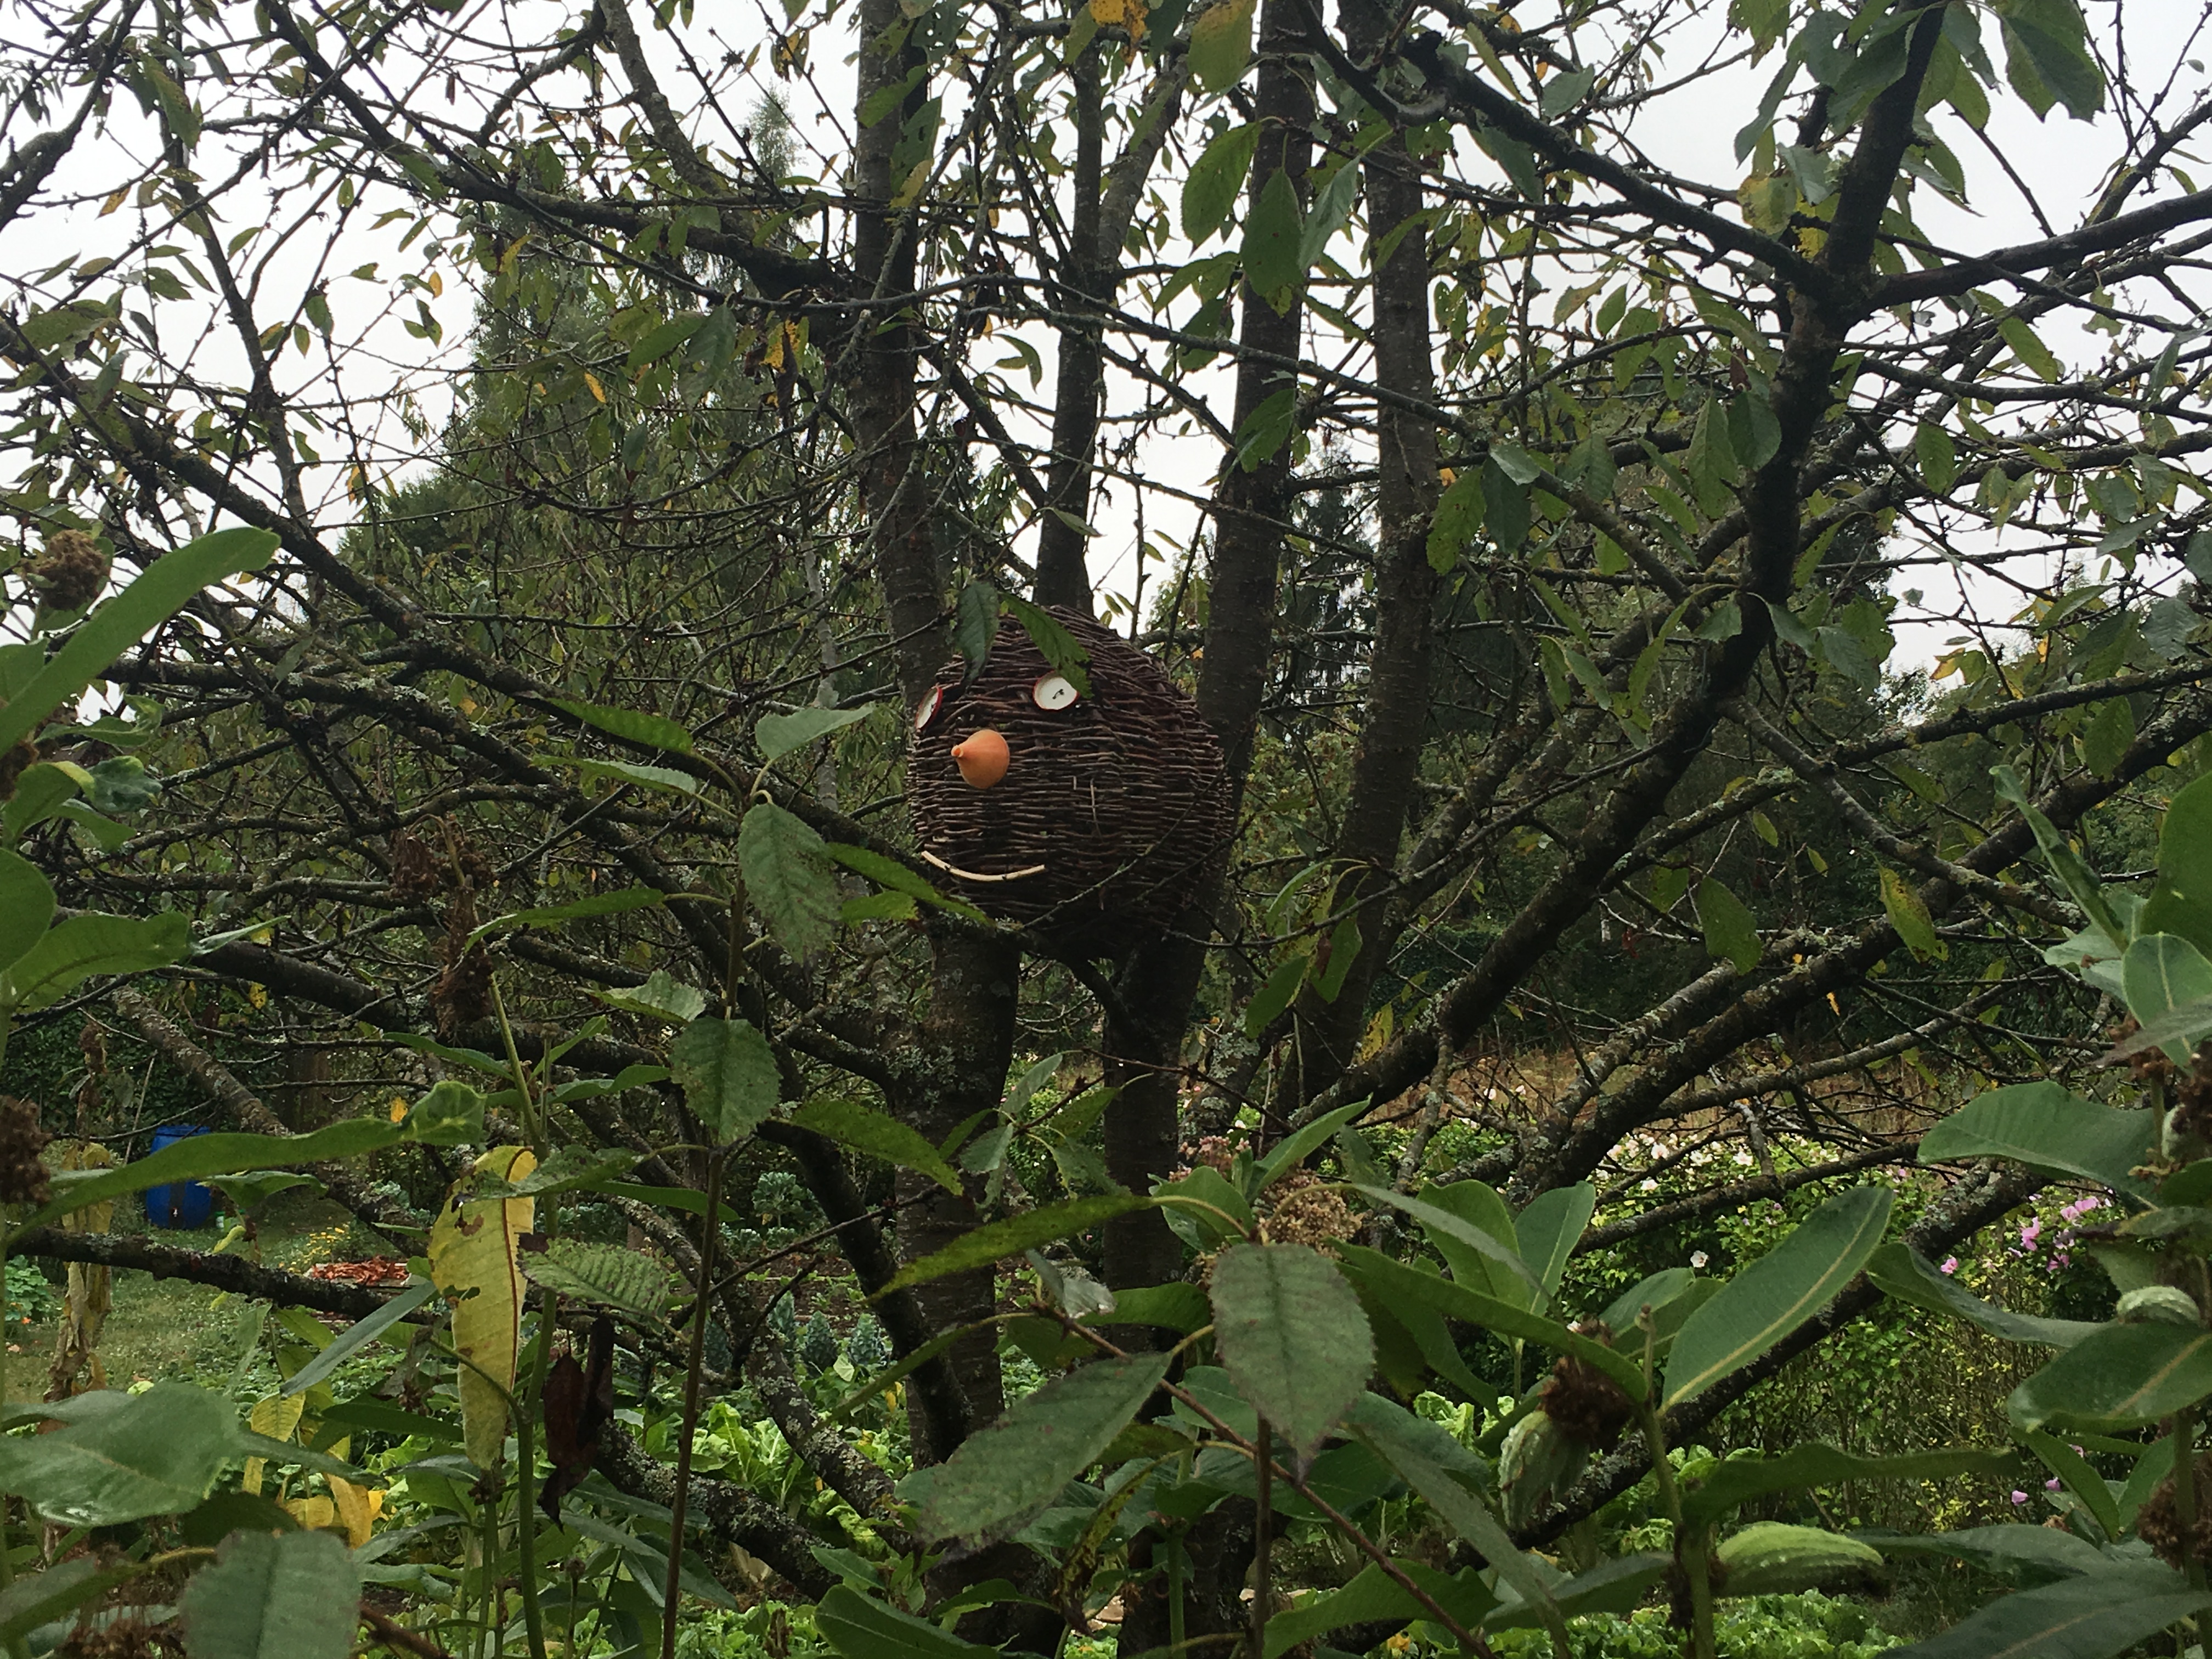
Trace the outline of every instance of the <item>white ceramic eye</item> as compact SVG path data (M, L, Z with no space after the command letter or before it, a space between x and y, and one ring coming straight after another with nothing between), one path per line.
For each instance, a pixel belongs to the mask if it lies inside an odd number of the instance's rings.
M927 729L940 711L943 704L943 691L940 686L933 686L926 692L917 707L915 716L915 729L918 733Z
M1032 688L1032 700L1038 708L1049 712L1065 709L1078 702L1079 693L1067 677L1053 672L1036 680Z

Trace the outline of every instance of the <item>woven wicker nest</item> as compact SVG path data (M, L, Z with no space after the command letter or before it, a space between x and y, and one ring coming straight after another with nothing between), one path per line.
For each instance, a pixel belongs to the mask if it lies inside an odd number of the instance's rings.
M1018 625L1002 628L980 673L964 681L965 664L954 659L916 710L907 767L908 799L924 855L949 887L987 913L1036 928L1063 948L1092 957L1119 955L1147 931L1174 920L1193 898L1202 869L1231 833L1224 763L1218 741L1193 702L1147 655L1093 621L1062 608L1050 612L1087 650L1088 695L1079 693ZM966 782L951 750L982 727L1000 732L1008 750L1005 775L985 788Z

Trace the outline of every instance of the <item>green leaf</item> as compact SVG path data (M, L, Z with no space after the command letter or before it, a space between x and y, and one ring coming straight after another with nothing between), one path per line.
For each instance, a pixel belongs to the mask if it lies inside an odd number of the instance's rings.
M1958 476L1958 460L1955 445L1948 430L1936 422L1923 420L1917 426L1914 440L1915 456L1923 481L1936 495L1948 495Z
M1247 1036L1255 1041L1292 1000L1304 982L1312 958L1297 954L1278 964L1248 1006L1243 1018Z
M1261 131L1257 123L1245 123L1229 129L1214 138L1194 162L1184 183L1181 199L1180 222L1184 236L1194 248L1202 244L1219 228L1229 216L1249 172Z
M677 753L692 753L695 740L686 728L663 716L646 711L605 706L572 700L553 699L551 703L586 724L617 738L644 746Z
M98 1558L88 1554L61 1562L44 1571L15 1581L0 1592L0 1642L11 1643L109 1591L144 1570L141 1564L127 1560L103 1569Z
M1923 961L1944 953L1927 905L1910 882L1887 865L1880 867L1880 889L1884 908L1893 927L1914 955Z
M1588 94L1595 83L1596 72L1594 67L1558 73L1544 85L1539 101L1540 112L1547 119L1555 119L1573 108Z
M767 921L778 942L793 956L804 959L833 942L840 924L838 893L823 838L800 818L770 802L759 801L747 810L739 829L738 856L749 896Z
M75 915L48 931L0 977L0 1006L11 1004L24 1011L37 1010L61 999L88 976L139 973L183 959L190 947L189 921L182 914L172 912L141 920L96 913Z
M0 752L36 730L50 715L69 705L116 659L210 585L235 574L264 568L278 544L278 537L266 531L239 527L216 532L162 556L122 590L97 606L63 646L0 710Z
M312 1196L321 1196L325 1189L323 1183L311 1176L283 1171L267 1171L248 1174L237 1174L211 1178L208 1184L216 1188L240 1212L253 1210L281 1193L305 1187L315 1188Z
M393 1146L408 1138L404 1125L377 1118L349 1119L306 1135L285 1136L224 1133L191 1136L125 1166L58 1174L52 1178L52 1200L21 1222L25 1227L40 1225L74 1210L160 1185L251 1170L340 1160Z
M866 1597L842 1583L828 1591L814 1611L814 1623L821 1637L849 1659L998 1659L999 1650L968 1642L929 1622Z
M1346 1244L1340 1249L1343 1261L1370 1281L1391 1306L1401 1301L1425 1307L1509 1337L1537 1343L1556 1353L1570 1353L1606 1372L1633 1399L1642 1399L1646 1392L1640 1365L1635 1358L1577 1334L1563 1324L1511 1304L1406 1265L1364 1247Z
M840 709L809 707L787 715L767 714L755 724L755 738L765 760L773 761L830 733L864 721L872 711L872 704L855 708Z
M2212 1604L2212 1592L2191 1589L2180 1575L2154 1561L2110 1564L2103 1570L1997 1598L1954 1627L1926 1640L1889 1650L1888 1659L2111 1659L2166 1627Z
M91 784L90 774L82 768L69 763L42 762L27 768L18 779L15 794L0 811L0 838L12 842L30 829L52 817Z
M2056 102L2063 102L2075 119L2087 120L2104 106L2105 88L2102 73L2087 47L2085 27L2074 0L2010 0L1998 9L2007 54L2007 77L2014 88L2041 118Z
M673 1288L668 1272L650 1255L611 1244L600 1244L569 1238L550 1240L544 1251L524 1249L517 1256L524 1274L533 1282L566 1297L617 1310L648 1321L659 1321L666 1314Z
M1218 94L1241 79L1251 59L1253 20L1257 0L1216 0L1192 22L1188 54L1189 67L1203 91Z
M320 1352L283 1383L278 1394L286 1396L301 1394L327 1379L343 1362L428 1301L438 1291L434 1283L428 1279L416 1279L381 1306L336 1336Z
M1309 1156L1334 1138L1340 1129L1347 1127L1367 1110L1369 1103L1365 1097L1306 1122L1275 1146L1255 1169L1249 1194L1255 1197L1284 1175L1303 1165Z
M774 1109L781 1096L781 1077L766 1037L747 1021L708 1017L692 1021L676 1039L670 1050L670 1068L690 1109L715 1144L727 1145L750 1134Z
M1470 465L1458 471L1441 497L1433 514L1426 544L1426 556L1432 568L1440 574L1449 574L1455 566L1462 549L1472 542L1486 520L1486 501L1483 484L1483 468Z
M2057 359L2028 324L2020 317L2009 315L1998 320L1998 332L2024 363L2047 384L2062 379L2063 371Z
M1886 1188L1863 1185L1829 1200L1761 1258L1744 1269L1691 1316L1675 1340L1666 1373L1665 1407L1690 1399L1756 1358L1820 1311L1852 1279L1881 1242L1893 1204L1893 1194Z
M1048 611L1010 593L1002 601L1007 612L1012 615L1053 670L1068 678L1081 696L1089 696L1092 690L1084 667L1091 659L1089 650Z
M1668 1268L1650 1275L1616 1297L1601 1316L1602 1323L1618 1337L1635 1328L1643 1309L1650 1308L1655 1318L1698 1282L1695 1273L1688 1267Z
M1316 195L1305 221L1300 248L1300 264L1309 270L1319 264L1329 243L1347 222L1358 196L1361 170L1357 160L1347 160L1340 164Z
M1431 1616L1400 1584L1372 1561L1340 1589L1307 1595L1269 1619L1267 1632L1267 1659L1277 1659L1286 1651L1346 1626L1382 1621L1407 1622ZM1497 1600L1482 1584L1473 1568L1463 1569L1456 1577L1418 1559L1398 1557L1393 1564L1466 1628L1476 1628Z
M2075 1096L2046 1080L1991 1090L1936 1124L1921 1139L1918 1160L1929 1164L1987 1157L2006 1158L2049 1173L2076 1176L2148 1199L2152 1187L2130 1171L2147 1160L2155 1141L2155 1115L2148 1110L2115 1110Z
M635 887L590 895L563 904L526 909L497 916L477 926L468 937L471 944L495 933L521 927L550 925L568 921L617 914L659 906L665 902L665 895L655 888Z
M1364 1398L1352 1431L1355 1437L1387 1463L1461 1536L1474 1546L1504 1583L1510 1585L1524 1601L1548 1612L1550 1623L1560 1618L1544 1570L1516 1547L1483 1499L1436 1458L1432 1436L1423 1434L1420 1420L1374 1395Z
M2122 975L2126 1003L2130 1013L2144 1026L2176 1009L2199 1004L2212 996L2212 963L2187 939L2168 933L2153 933L2136 939L2122 960ZM2166 1056L2185 1069L2191 1064L2197 1037L2212 1029L2212 1013L2207 1013L2201 1029L2195 1027L2165 1045Z
M22 1497L44 1518L64 1526L106 1526L191 1509L206 1497L218 1474L239 1450L240 1434L234 1409L225 1397L186 1383L162 1381L139 1395L77 1396L96 1403L53 1433L0 1437L0 1492Z
M1497 1195L1481 1183L1461 1182L1443 1188L1428 1188L1419 1197L1408 1197L1388 1188L1360 1186L1352 1188L1372 1201L1389 1205L1417 1219L1459 1278L1469 1289L1494 1294L1531 1309L1544 1300L1544 1289L1518 1253L1517 1240L1510 1232L1502 1236L1495 1225L1504 1206L1498 1200L1493 1211L1487 1201ZM1481 1261L1486 1282L1476 1283L1472 1273L1462 1275L1462 1262L1471 1258ZM1449 1244L1468 1255L1456 1258ZM1474 1216L1462 1212L1471 1206Z
M1171 1355L1158 1353L1133 1355L1088 1364L1053 1379L1015 1403L996 1424L969 1437L945 1462L918 1470L901 1484L901 1496L917 1506L913 1530L924 1540L1002 1536L1017 1531L1057 1498L1068 1483L1097 1461L1158 1388L1171 1362Z
M441 1146L481 1145L485 1141L484 1116L487 1103L477 1090L451 1079L440 1082L410 1108L401 1127L402 1138L417 1144Z
M2025 1430L2047 1425L2106 1431L2146 1425L2212 1393L2212 1332L2160 1322L2106 1326L2059 1354L2050 1364L2017 1386L2008 1401L2008 1413Z
M1868 1261L1866 1269L1869 1279L1891 1297L1931 1310L1956 1316L2005 1340L2068 1347L2101 1328L2098 1323L2020 1315L1977 1297L1904 1243L1882 1245Z
M909 1126L849 1099L827 1098L812 1101L792 1115L791 1122L870 1157L926 1175L951 1194L958 1197L964 1192L958 1173L928 1139Z
M2124 951L2130 933L2103 894L2100 882L2040 811L2030 801L2018 776L2009 766L1990 768L1996 796L2018 808L2030 829L2046 862L2094 924L2106 934L2116 956Z
M347 1659L359 1624L360 1571L344 1541L329 1531L303 1531L274 1534L241 1531L223 1541L215 1562L194 1576L179 1603L191 1659Z
M1509 1271L1493 1273L1488 1265L1493 1255L1438 1224L1422 1224L1428 1243L1442 1256L1454 1280L1466 1287L1533 1309L1541 1291L1533 1275ZM1444 1185L1425 1185L1417 1195L1422 1201L1443 1208L1501 1247L1518 1254L1517 1236L1511 1211L1489 1184L1471 1179Z
M2112 1559L2087 1540L2066 1529L2013 1524L1996 1524L1951 1532L1904 1534L1883 1529L1868 1529L1861 1534L1888 1556L1918 1554L1941 1556L2001 1571L2027 1568L2044 1577L2053 1578L2101 1571Z
M1216 1259L1210 1291L1218 1358L1243 1393L1301 1459L1311 1455L1363 1391L1374 1367L1372 1333L1354 1291L1328 1259L1304 1245L1247 1245L1234 1246Z
M2137 734L2132 707L2126 697L2115 697L2096 706L2092 714L2079 731L2083 763L2099 777L2111 777L2118 769Z
M983 913L965 903L944 896L926 879L901 863L865 848L838 842L824 842L823 851L828 858L881 887L981 923L988 921Z
M1296 185L1287 170L1278 168L1270 173L1248 216L1241 255L1246 279L1254 291L1273 302L1276 296L1303 282L1307 270L1302 260L1303 217Z
M2173 796L2161 825L2156 880L2137 921L2141 931L2169 933L2188 939L2212 957L2212 775L2194 781Z
M1596 1189L1588 1182L1548 1190L1532 1200L1514 1223L1520 1255L1543 1289L1547 1298L1557 1291L1566 1266L1596 1206Z
M1763 1522L1752 1524L1722 1542L1714 1553L1723 1570L1722 1594L1731 1596L1794 1594L1863 1578L1883 1566L1881 1553L1864 1543L1819 1528L1777 1522Z
M2023 1442L2061 1480L2066 1489L2089 1510L2108 1537L2118 1538L2124 1529L2115 1498L2106 1480L2071 1446L2039 1430L2023 1434Z
M655 969L641 986L621 991L594 991L592 994L607 1006L626 1012L680 1024L689 1024L703 1013L708 1002L704 994L690 985L678 981L664 969Z
M1050 1242L1082 1232L1118 1216L1158 1206L1158 1200L1131 1194L1103 1194L1047 1206L976 1228L941 1249L903 1266L884 1287L886 1291L989 1265Z
M1697 886L1694 902L1707 951L1714 958L1731 961L1739 974L1748 974L1757 967L1762 953L1755 918L1727 886L1708 875Z
M572 756L547 756L547 763L570 768L586 775L611 778L662 791L695 796L702 793L702 783L688 773L671 769L635 763Z
M1000 623L1001 597L998 588L981 579L970 580L963 588L957 601L953 639L955 647L966 664L968 677L972 679L981 669L994 642Z
M19 961L40 942L50 927L57 902L52 885L35 866L13 851L0 849L0 969Z
M1893 1456L1863 1456L1820 1443L1798 1445L1778 1457L1730 1457L1718 1462L1704 1479L1686 1481L1681 1500L1685 1521L1694 1525L1723 1521L1742 1504L1770 1493L1865 1480L1932 1480L2010 1478L2021 1465L2020 1455L2008 1449L1944 1448Z

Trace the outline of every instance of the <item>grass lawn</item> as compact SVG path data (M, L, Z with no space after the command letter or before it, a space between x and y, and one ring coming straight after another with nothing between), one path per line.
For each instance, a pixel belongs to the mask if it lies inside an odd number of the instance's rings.
M142 1271L121 1270L113 1274L111 1309L98 1347L110 1387L125 1388L134 1382L184 1376L216 1386L230 1378L248 1331L241 1326L242 1300L181 1279L158 1279ZM271 1201L258 1230L262 1261L298 1272L318 1262L405 1254L406 1245L366 1231L340 1206L324 1199L283 1194ZM51 1317L18 1334L8 1346L8 1395L17 1397L42 1395L59 1322ZM222 1240L227 1226L192 1231L150 1230L139 1206L118 1204L113 1231L147 1234L161 1243L191 1250L210 1251Z

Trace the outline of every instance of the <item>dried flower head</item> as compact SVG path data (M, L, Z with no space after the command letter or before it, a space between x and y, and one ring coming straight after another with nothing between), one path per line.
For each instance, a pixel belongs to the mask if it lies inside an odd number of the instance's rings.
M1264 1234L1270 1243L1304 1244L1323 1249L1356 1237L1360 1222L1339 1194L1313 1172L1301 1169L1289 1171L1275 1182L1262 1200Z
M2196 1462L2195 1488L2199 1496L2194 1523L2185 1536L2176 1510L2173 1478L2170 1474L2155 1486L2138 1513L2137 1533L2160 1558L2176 1569L2183 1569L2185 1558L2192 1558L2200 1564L2212 1565L2212 1516L2201 1496L2212 1488L2212 1452L2199 1456Z
M440 1036L449 1042L466 1027L489 1016L492 1011L491 988L494 964L481 942L468 945L449 964L432 987L428 999Z
M434 852L424 841L403 829L390 836L391 871L388 886L394 896L410 900L421 900L434 896L441 886L440 866Z
M1604 1451L1612 1448L1633 1415L1634 1405L1615 1381L1603 1371L1574 1356L1560 1356L1542 1392L1540 1407L1564 1436L1583 1445Z
M49 1175L40 1156L49 1137L42 1127L40 1109L33 1103L15 1097L0 1097L0 1203L43 1205L49 1196Z
M43 556L30 567L28 574L45 607L62 613L82 610L96 599L106 586L112 564L109 556L92 537L82 532L66 529L55 532L46 538Z

